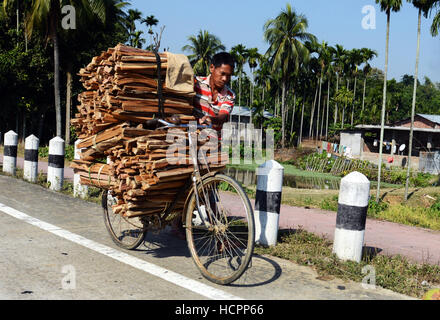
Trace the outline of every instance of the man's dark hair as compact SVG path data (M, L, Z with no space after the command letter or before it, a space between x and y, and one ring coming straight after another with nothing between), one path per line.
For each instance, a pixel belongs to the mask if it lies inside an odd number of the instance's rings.
M214 55L211 60L211 64L213 64L215 68L219 67L224 64L225 65L230 65L234 70L235 66L235 61L233 57L230 53L226 52L221 52Z

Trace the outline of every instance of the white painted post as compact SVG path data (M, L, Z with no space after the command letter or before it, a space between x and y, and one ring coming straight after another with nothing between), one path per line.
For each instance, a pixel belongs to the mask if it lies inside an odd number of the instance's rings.
M352 172L341 180L338 204L338 208L333 248L333 252L342 260L350 260L360 262L362 257L362 252L364 239L366 219L370 194L370 182L365 175L358 172Z
M36 183L38 175L38 157L39 139L33 135L31 135L25 139L25 146L24 169L24 179L31 182Z
M88 192L88 186L86 185L82 185L80 181L80 175L78 174L74 174L74 197L79 197L83 199L87 198ZM74 157L75 161L80 159L80 155L81 149L77 149L77 145L82 141L78 139L75 143L74 152Z
M65 147L65 143L63 139L59 137L56 137L49 141L49 152L48 171L47 180L50 184L50 189L56 191L60 191L62 188L64 180L64 163Z
M273 160L269 160L257 168L257 188L255 204L255 219L256 233L255 238L257 243L268 246L275 246L277 242L279 224L279 220L284 169L279 163Z
M17 156L18 134L11 130L4 135L4 147L3 168L3 172L13 175L17 174L16 173Z

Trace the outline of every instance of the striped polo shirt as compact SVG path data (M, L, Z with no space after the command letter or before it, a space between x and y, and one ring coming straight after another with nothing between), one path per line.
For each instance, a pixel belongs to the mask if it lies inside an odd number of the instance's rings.
M194 98L194 107L202 111L204 115L209 116L215 116L221 113L225 113L230 114L234 106L235 96L234 92L226 85L223 89L218 95L216 101L213 101L212 90L211 92L210 81L211 74L207 77L195 77L195 81L194 90L196 94Z

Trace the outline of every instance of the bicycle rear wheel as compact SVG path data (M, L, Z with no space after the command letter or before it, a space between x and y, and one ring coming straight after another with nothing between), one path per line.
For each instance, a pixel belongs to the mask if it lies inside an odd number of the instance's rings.
M103 208L104 222L113 242L122 248L129 250L133 250L140 246L143 243L146 233L143 222L138 217L130 218L126 218L119 214L115 214L112 209L112 205L116 204L116 199L108 194L108 190L103 190L102 199L101 203Z
M241 186L234 179L222 174L218 174L214 176L206 178L198 187L200 205L198 207L195 193L193 193L187 207L185 220L186 233L189 250L197 267L205 278L215 283L225 285L237 280L246 270L250 262L253 252L255 235L253 211L248 198ZM198 208L202 208L202 213Z

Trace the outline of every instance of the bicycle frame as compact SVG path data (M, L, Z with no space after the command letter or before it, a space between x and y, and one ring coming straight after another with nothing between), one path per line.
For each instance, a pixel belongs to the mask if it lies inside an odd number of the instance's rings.
M196 201L197 207L198 212L205 226L209 227L212 222L207 220L210 220L207 215L205 206L200 206L200 198L197 185L202 182L204 178L211 175L208 167L208 173L202 177L200 171L198 163L197 148L197 138L195 142L191 134L196 133L189 130L188 133L188 138L190 154L191 159L194 167L194 171L192 175L191 180L192 187L188 195L187 200L188 200L193 192L195 192ZM165 126L158 128L158 129L181 128L188 128L207 129L212 128L212 126L202 125L176 125L168 122L161 119L156 120ZM163 223L168 216L172 212L179 197L177 194L174 200L166 210L160 219ZM189 182L184 188L185 189L189 188ZM183 215L181 219L184 219ZM203 187L202 192L204 193Z

